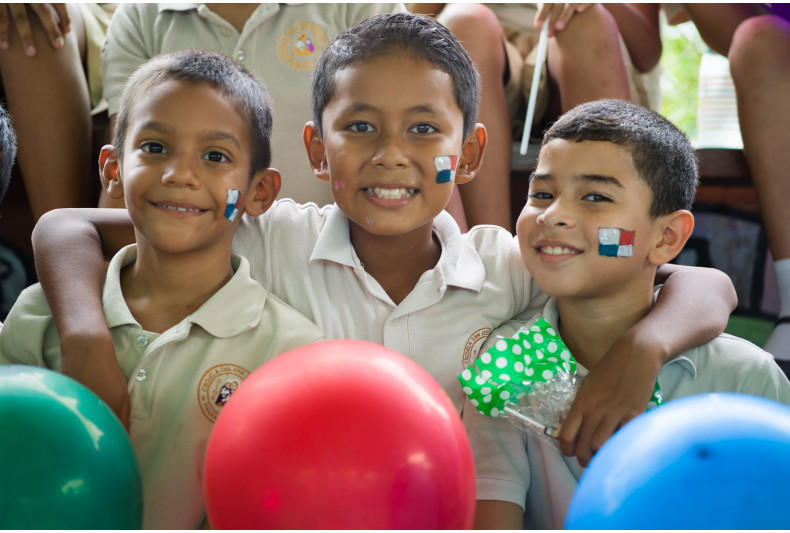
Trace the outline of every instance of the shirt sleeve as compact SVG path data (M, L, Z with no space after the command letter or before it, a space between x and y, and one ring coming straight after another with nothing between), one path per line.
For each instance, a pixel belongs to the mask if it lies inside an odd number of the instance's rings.
M530 473L526 452L526 434L506 419L489 417L478 412L467 398L464 405L462 418L468 434L475 462L477 499L501 501L517 504L523 509L525 505Z
M20 295L11 310L3 326L0 330L0 364L20 364L45 367L58 371L60 367L60 354L59 339L46 298L39 283L25 289Z

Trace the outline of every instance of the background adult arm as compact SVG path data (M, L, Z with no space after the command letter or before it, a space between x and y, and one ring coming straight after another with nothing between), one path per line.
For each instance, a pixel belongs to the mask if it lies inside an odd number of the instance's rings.
M662 45L659 27L658 11L654 4L603 3L603 6L608 10L615 20L619 31L625 43L634 66L642 73L651 71L659 62L662 51Z
M134 233L126 210L112 209L62 209L49 212L42 216L33 231L32 240L37 274L48 300L60 338L62 355L61 372L81 382L105 401L127 427L130 406L125 377L117 361L102 307L102 290L106 267L105 260L126 244L134 242Z
M576 455L581 465L586 466L592 456L617 429L636 416L644 412L652 393L658 373L663 364L685 351L708 342L725 329L730 314L738 303L733 285L726 274L714 269L673 265L663 265L657 274L655 283L663 283L655 304L649 314L621 336L582 382L580 389L562 426L559 439L564 455Z

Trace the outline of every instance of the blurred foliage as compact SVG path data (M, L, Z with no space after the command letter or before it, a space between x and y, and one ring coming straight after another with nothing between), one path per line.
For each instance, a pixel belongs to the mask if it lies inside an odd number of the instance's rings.
M697 135L698 76L701 56L707 49L693 23L688 22L674 26L667 25L662 16L661 30L663 46L663 51L660 63L662 71L660 80L661 94L661 113L669 119L693 140Z

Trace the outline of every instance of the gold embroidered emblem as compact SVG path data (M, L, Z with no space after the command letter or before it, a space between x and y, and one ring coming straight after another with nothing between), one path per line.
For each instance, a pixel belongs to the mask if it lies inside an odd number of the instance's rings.
M279 57L289 67L300 70L311 70L321 53L328 44L328 39L322 28L314 22L306 21L301 21L295 23L282 33L277 44Z
M462 364L465 369L475 359L482 344L488 336L492 329L485 327L477 330L470 336L465 346L464 350Z
M206 371L199 381L197 393L197 400L202 412L210 422L214 422L227 401L240 384L250 373L246 368L232 364L221 364L213 367Z

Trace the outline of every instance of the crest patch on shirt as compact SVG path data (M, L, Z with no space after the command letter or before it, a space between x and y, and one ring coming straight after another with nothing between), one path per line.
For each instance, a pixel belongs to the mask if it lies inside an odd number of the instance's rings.
M329 42L325 32L318 24L308 21L301 21L293 24L280 35L277 46L280 59L289 67L299 70L311 70L321 53L325 49Z
M246 368L232 364L220 364L212 367L204 373L198 383L197 400L201 410L208 420L213 423L219 414L222 408L241 383L250 373Z

